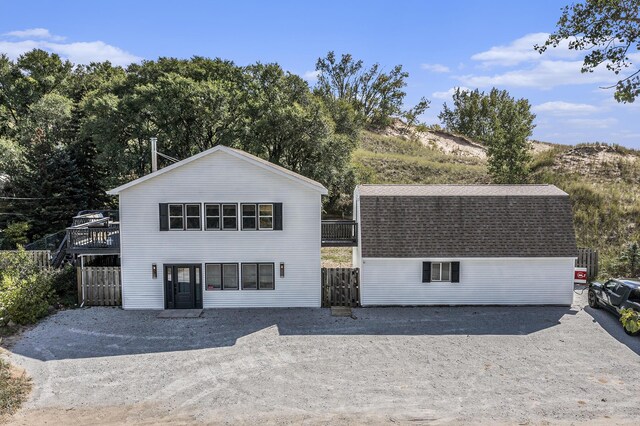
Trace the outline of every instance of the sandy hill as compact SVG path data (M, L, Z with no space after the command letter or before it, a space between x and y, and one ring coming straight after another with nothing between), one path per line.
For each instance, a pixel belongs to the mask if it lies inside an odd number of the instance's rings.
M598 144L561 145L532 140L531 183L549 183L558 186L570 195L574 210L574 220L579 246L600 249L601 275L624 275L628 273L625 258L622 253L631 242L640 240L640 152L614 145ZM397 122L388 128L377 132L364 131L360 138L360 145L353 155L353 162L359 182L376 183L491 183L486 166L486 149L482 144L465 137L438 130L417 131L401 122Z

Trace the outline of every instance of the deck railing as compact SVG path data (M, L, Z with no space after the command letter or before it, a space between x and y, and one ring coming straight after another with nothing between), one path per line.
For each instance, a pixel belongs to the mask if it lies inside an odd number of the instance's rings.
M80 225L68 228L68 251L74 253L106 253L110 252L115 253L119 252L120 246L120 234L119 223L115 222L108 222L108 217L99 221L94 221L87 225Z
M73 217L72 224L73 227L97 221L98 220L102 219L105 217L100 213L91 213L87 214L84 214Z
M325 247L350 246L357 246L358 240L357 222L350 220L323 220L321 224L321 245Z

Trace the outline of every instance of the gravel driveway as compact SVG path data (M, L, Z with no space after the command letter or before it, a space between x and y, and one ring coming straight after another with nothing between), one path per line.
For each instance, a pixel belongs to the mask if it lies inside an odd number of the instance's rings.
M11 420L17 424L174 423L178 424L232 422L255 424L259 422L362 423L396 422L441 423L536 423L603 422L636 423L640 416L640 338L626 337L613 315L586 307L586 295L576 296L574 307L474 307L374 308L354 310L356 319L332 317L327 309L208 310L198 319L157 319L157 312L96 308L59 312L28 332L12 347L11 361L25 368L34 380L34 391L23 409Z

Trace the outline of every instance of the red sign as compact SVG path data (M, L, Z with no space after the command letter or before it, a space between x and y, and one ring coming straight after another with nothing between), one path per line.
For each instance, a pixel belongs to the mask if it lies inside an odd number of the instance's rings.
M585 271L576 270L575 273L574 278L576 281L581 280L587 281L587 272Z

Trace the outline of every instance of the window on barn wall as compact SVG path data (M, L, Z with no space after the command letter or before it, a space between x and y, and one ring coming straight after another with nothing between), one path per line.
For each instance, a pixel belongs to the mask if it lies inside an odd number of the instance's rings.
M448 282L451 278L451 262L440 262L442 263L433 262L431 265L431 281L437 282L442 281Z

